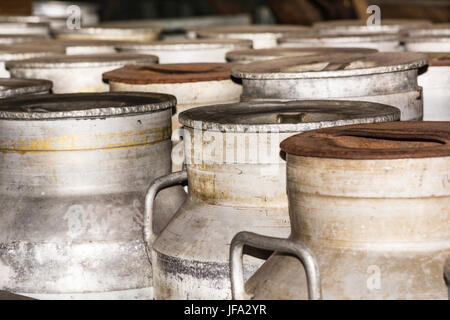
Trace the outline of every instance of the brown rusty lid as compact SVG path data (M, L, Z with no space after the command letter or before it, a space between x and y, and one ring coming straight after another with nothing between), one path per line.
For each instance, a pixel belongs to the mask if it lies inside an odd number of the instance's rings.
M450 53L440 52L429 52L425 54L427 54L429 58L429 65L432 66L450 66Z
M434 157L450 157L450 122L387 122L385 123L351 125L315 130L293 136L283 141L279 147L287 153L299 156L311 157L345 159L358 159L362 160L379 159L429 158Z
M233 64L221 63L184 63L180 64L170 64L134 66L127 66L103 74L103 80L108 81L113 81L122 83L135 84L171 83L179 83L224 80L228 80L231 76L230 71Z

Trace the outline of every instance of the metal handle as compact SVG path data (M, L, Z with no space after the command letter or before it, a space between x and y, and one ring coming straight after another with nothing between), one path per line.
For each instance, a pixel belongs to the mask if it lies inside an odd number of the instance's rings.
M144 224L143 228L144 232L144 239L148 247L150 247L157 236L153 230L153 218L154 204L157 193L162 189L176 185L185 183L187 180L187 173L184 169L183 171L175 172L158 178L154 180L152 184L149 188L146 194L145 201L144 220Z
M265 236L249 232L239 232L232 240L230 248L230 263L231 281L232 297L236 300L240 300L249 299L250 297L245 291L244 285L243 268L243 248L245 244L256 248L287 253L296 255L302 263L305 269L307 278L308 290L309 299L314 300L322 299L320 276L318 265L315 257L309 248L301 242L288 239L284 239Z

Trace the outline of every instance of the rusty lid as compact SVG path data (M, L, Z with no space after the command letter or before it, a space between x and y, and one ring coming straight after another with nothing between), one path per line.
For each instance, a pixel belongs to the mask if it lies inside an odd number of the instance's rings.
M421 28L412 28L408 30L408 35L413 37L434 36L450 36L450 23L441 23L439 24L434 24L430 26Z
M335 77L354 76L383 73L403 71L413 69L417 69L428 64L428 57L424 54L408 52L404 53L385 52L381 53L358 54L325 54L316 56L300 57L289 57L247 64L236 65L232 70L232 75L239 78L250 79L293 79L316 78Z
M450 53L442 52L427 52L426 54L428 55L429 61L429 65L432 66L450 66Z
M141 66L127 66L103 74L103 80L123 83L134 84L172 83L198 82L207 81L227 80L231 79L230 70L233 64L221 63L183 63L179 64L157 64Z
M0 100L0 119L34 120L62 119L67 118L82 118L113 117L131 114L146 113L172 108L176 105L176 99L173 95L154 93L126 92L108 92L106 93L88 93L66 94L47 94L23 96L5 99Z
M400 112L397 108L376 103L354 101L308 100L288 101L271 100L267 101L253 101L193 108L179 114L179 122L188 127L210 131L231 132L298 132L338 125L392 121L397 121L400 117Z
M314 56L325 53L329 54L338 53L373 53L378 51L376 49L362 48L351 48L347 47L343 48L335 47L304 47L300 48L279 48L257 49L241 50L231 51L226 54L227 61L234 62L251 62L267 60L285 57L300 56Z
M1 35L0 33L0 44L9 44L27 42L33 42L40 41L44 39L49 39L49 35L29 35L15 34Z
M309 157L368 160L373 159L394 159L415 158L446 157L450 156L450 122L421 122L391 122L372 124L364 124L329 128L316 130L294 136L283 141L280 146L283 151L293 155Z
M392 42L400 42L400 37L398 34L382 33L349 34L342 34L324 35L307 33L305 34L293 34L289 33L277 40L280 45L285 44L293 44L297 43L304 44L309 44L312 46L317 46L318 43L328 43L332 44L347 43L354 43L356 47L360 42L368 42L372 43L389 41Z
M270 25L257 24L253 25L229 25L223 26L201 27L191 29L200 37L212 37L229 36L234 34L238 35L253 34L273 34L281 36L282 35L289 32L303 32L312 30L310 27L295 25Z
M124 44L117 46L119 50L124 51L130 51L161 50L193 50L225 48L235 49L244 48L252 48L252 40L236 39L187 39L185 40L174 40L156 41L148 43Z
M128 64L143 64L158 63L158 57L151 55L137 54L115 53L113 54L97 54L75 55L56 55L40 57L23 60L15 60L6 62L6 69L15 68L37 68L41 69L64 68L81 68L90 67L115 66L119 67Z
M356 20L358 19L348 20L344 19L342 20L330 20L313 24L313 28L317 30L321 33L333 34L352 33L368 33L372 32L391 33L397 33L406 29L431 26L432 22L427 20L411 19L381 19L381 25L367 25L367 19Z
M25 94L46 93L52 88L52 82L48 80L34 79L29 79L7 78L0 78L0 98L5 98L13 96L21 95Z

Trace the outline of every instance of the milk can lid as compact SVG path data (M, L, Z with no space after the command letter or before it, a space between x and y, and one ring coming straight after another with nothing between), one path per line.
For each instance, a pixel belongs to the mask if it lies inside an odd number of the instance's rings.
M403 38L402 41L406 43L437 43L435 42L440 43L448 44L450 41L450 33L446 35L430 35L416 36L416 35L408 37Z
M371 124L361 124L315 130L293 136L283 141L279 147L287 153L299 156L311 157L345 159L358 159L362 160L379 159L429 158L434 157L450 157L450 127L449 122L418 122L391 122Z
M91 54L69 55L56 55L32 58L23 60L14 60L6 62L6 68L44 68L42 69L50 68L77 68L90 67L113 66L122 66L128 64L141 64L158 63L158 57L153 55L141 54L113 53L111 54Z
M450 53L444 52L429 52L425 54L427 54L429 58L429 65L432 66L450 66Z
M310 27L295 25L271 25L256 24L252 25L231 25L219 26L203 27L191 28L201 37L205 36L207 37L213 35L242 34L272 34L281 35L290 32L300 32L311 31Z
M354 76L383 73L403 71L420 68L428 63L428 58L424 54L408 52L404 53L387 52L377 53L357 54L343 54L341 53L302 57L289 57L247 64L237 65L232 69L232 75L239 78L250 79L297 79L320 78L337 77Z
M31 43L23 43L19 45L14 44L12 45L4 45L0 44L0 59L5 59L9 60L14 59L14 56L18 56L18 59L22 59L20 55L39 56L51 54L63 54L65 49L53 46L35 45L34 46L32 41Z
M139 66L127 66L107 72L103 74L103 80L108 81L113 81L122 83L135 84L172 83L198 82L205 81L227 80L231 79L231 75L230 70L233 64L221 63L182 63L180 64L158 64Z
M421 28L410 28L408 31L408 35L413 37L418 36L445 36L445 35L449 36L450 34L450 23L436 23L438 24L433 24L429 26Z
M0 78L0 98L5 98L18 95L39 93L48 92L52 87L52 82L48 80L34 79L29 79L7 78Z
M185 40L173 40L155 41L148 43L125 44L117 46L119 50L131 50L135 49L142 50L194 50L205 49L228 48L251 48L252 44L252 40L238 39L187 39Z
M399 42L401 37L397 34L389 33L374 33L354 34L350 33L346 34L334 34L328 35L324 34L310 33L301 34L287 33L282 37L277 40L279 44L288 43L298 43L305 44L305 43L313 45L317 44L317 42L334 43L338 44L341 43L352 43L356 46L362 42L370 42L372 43L388 41Z
M1 34L0 37L0 44L9 44L27 42L33 42L45 39L49 39L49 35L33 34Z
M300 56L314 56L325 53L329 54L336 53L376 53L377 49L363 48L354 47L356 48L347 47L343 48L335 47L313 47L291 48L285 48L281 47L281 48L254 49L230 51L226 55L226 59L231 62L239 62L246 61L250 62L267 60L285 57Z
M400 112L397 108L377 103L354 101L312 100L298 100L288 101L272 100L270 101L253 101L193 108L179 114L179 120L184 126L192 128L212 131L229 132L297 132L338 125L386 121L397 121L400 117Z
M71 29L65 28L51 30L56 35L72 34L95 35L114 35L121 36L141 34L156 33L160 33L164 29L160 26L154 25L149 24L144 27L125 27L103 26L87 27L83 27L79 29Z
M381 30L384 32L397 32L404 29L414 27L422 27L431 26L432 22L428 20L416 19L385 19L383 18L380 25L367 25L367 19L354 19L332 20L321 22L314 23L313 26L314 29L323 30L329 29L335 32L338 32L342 30L355 31L362 30L360 31L369 30Z
M173 95L154 93L126 92L108 92L106 93L88 93L66 94L52 94L32 95L3 99L0 100L0 119L34 120L62 119L67 118L84 118L113 117L126 115L152 112L171 108L176 105L176 99Z

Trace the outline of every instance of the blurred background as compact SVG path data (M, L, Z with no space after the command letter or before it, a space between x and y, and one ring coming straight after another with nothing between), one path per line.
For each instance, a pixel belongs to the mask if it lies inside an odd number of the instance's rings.
M318 21L337 19L365 18L367 6L373 4L380 6L383 18L403 18L426 19L436 22L448 22L450 18L450 0L304 0L132 0L86 0L82 2L93 3L99 6L100 21L128 20L133 19L175 18L192 16L246 14L251 16L253 23L271 24L272 23L309 25ZM0 15L32 15L33 0L0 0Z

